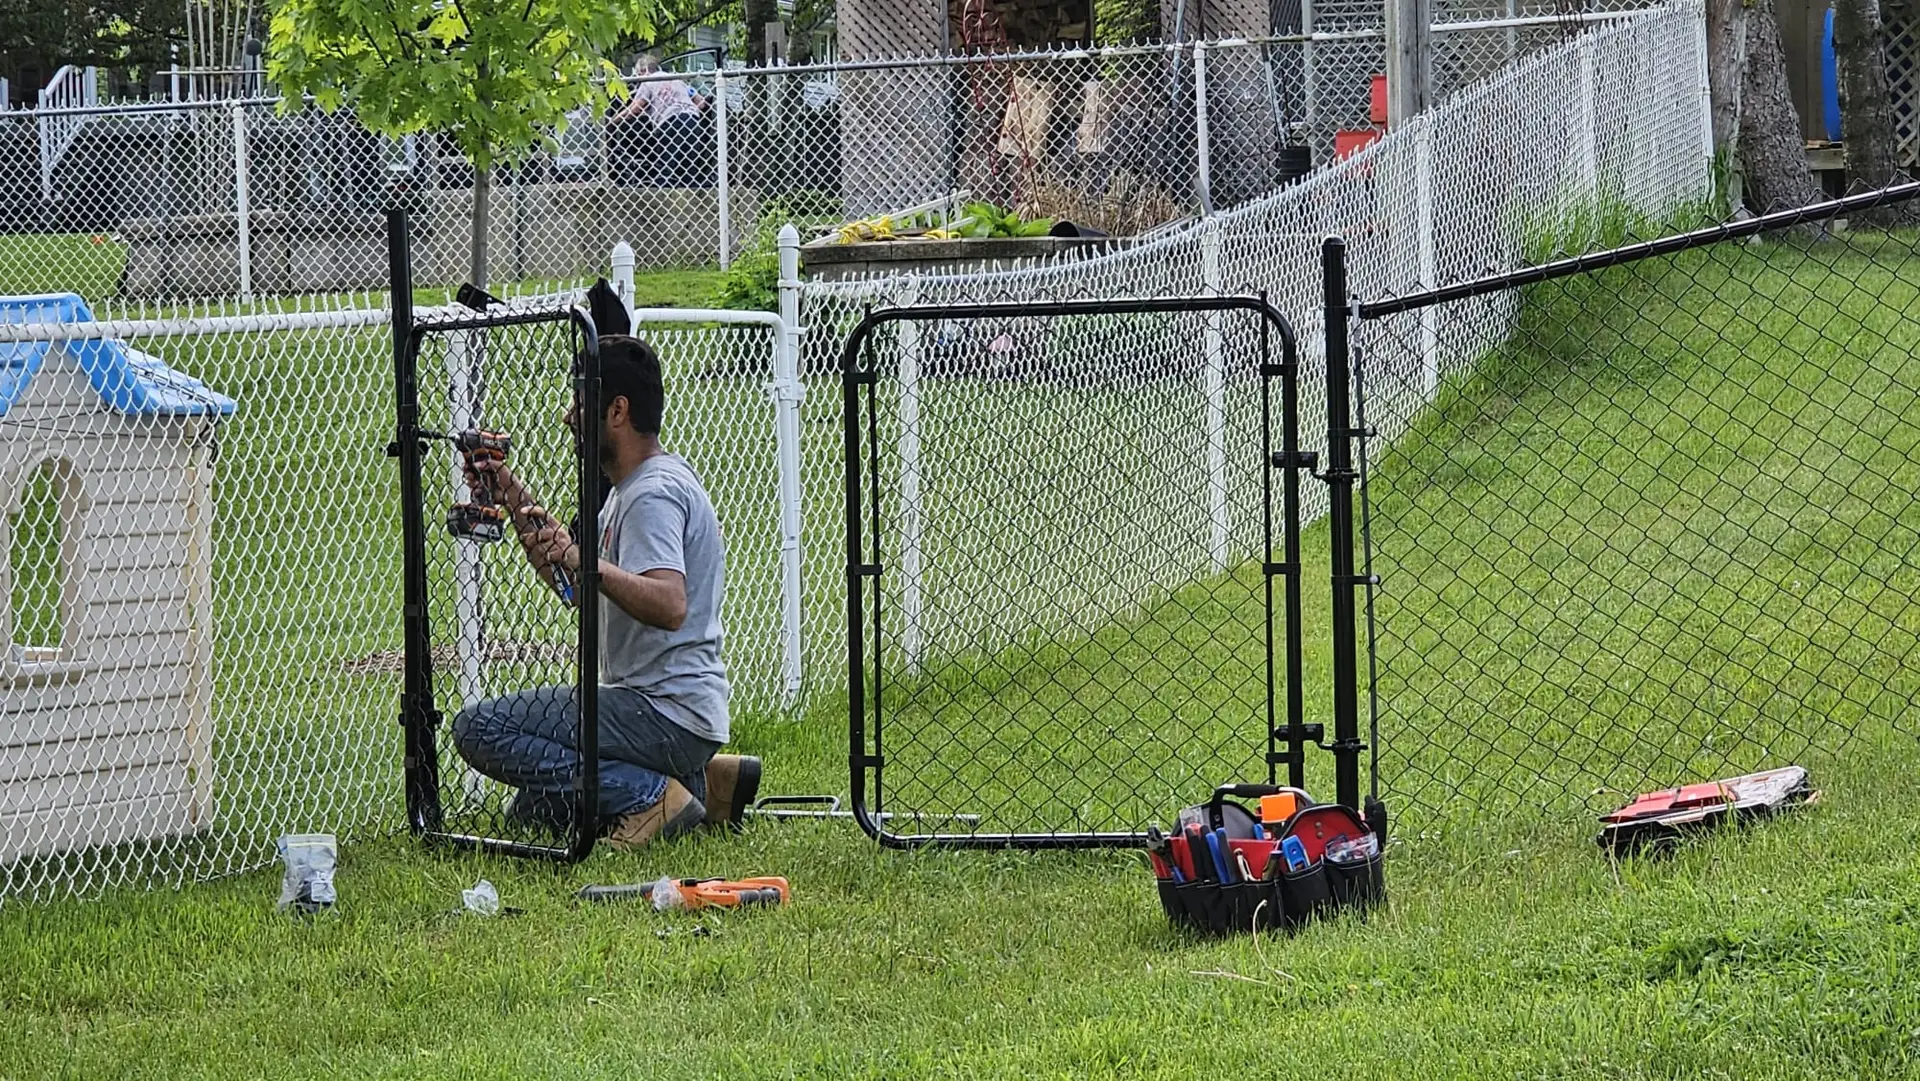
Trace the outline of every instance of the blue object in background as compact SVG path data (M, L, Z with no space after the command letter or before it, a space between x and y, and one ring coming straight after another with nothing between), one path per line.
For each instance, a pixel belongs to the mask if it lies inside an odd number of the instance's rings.
M1834 12L1831 7L1825 12L1821 60L1822 101L1824 125L1829 141L1840 141L1842 134L1836 55L1834 41Z

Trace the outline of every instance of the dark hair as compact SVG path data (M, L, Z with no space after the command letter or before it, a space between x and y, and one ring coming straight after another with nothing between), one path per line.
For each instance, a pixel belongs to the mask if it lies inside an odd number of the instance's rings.
M663 376L658 358L652 347L640 339L625 335L604 335L599 338L600 351L601 397L604 407L618 397L627 397L635 429L642 434L659 434L664 411Z

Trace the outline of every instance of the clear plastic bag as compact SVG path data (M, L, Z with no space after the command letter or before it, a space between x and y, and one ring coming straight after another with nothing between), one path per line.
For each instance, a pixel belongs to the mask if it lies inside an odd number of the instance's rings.
M277 908L284 911L290 908L300 915L310 915L332 907L336 900L334 879L337 857L337 841L333 834L296 834L281 837L275 846L285 865L281 892Z
M654 883L649 895L657 912L683 907L684 898L676 880L669 877L663 877Z
M497 890L488 880L483 879L478 881L474 887L462 891L462 898L464 909L471 914L488 917L497 916L503 910Z

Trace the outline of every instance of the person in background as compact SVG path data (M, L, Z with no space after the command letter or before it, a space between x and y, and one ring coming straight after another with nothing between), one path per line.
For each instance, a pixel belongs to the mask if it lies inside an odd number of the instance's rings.
M630 88L632 94L626 104L610 118L615 126L635 124L643 115L651 127L651 160L644 172L658 186L696 187L700 182L697 151L701 134L701 118L707 107L708 100L682 79L673 78L634 82ZM633 68L633 77L638 80L660 73L659 59L649 54L641 57Z

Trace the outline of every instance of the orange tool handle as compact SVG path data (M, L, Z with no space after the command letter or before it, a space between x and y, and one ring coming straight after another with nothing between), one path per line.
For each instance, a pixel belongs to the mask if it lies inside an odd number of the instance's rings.
M789 900L790 892L786 878L767 876L734 881L716 880L701 881L682 885L682 894L687 900L689 908L710 907L732 908L755 904L783 906Z

